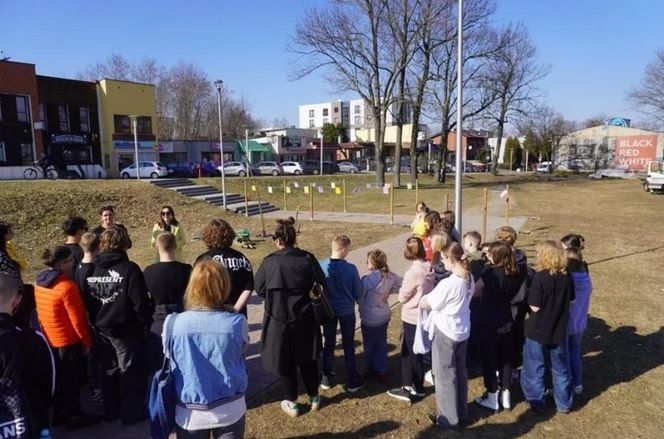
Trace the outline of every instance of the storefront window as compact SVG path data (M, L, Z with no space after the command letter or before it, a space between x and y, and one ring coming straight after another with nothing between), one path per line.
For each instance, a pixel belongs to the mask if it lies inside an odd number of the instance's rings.
M129 116L125 115L114 115L114 121L115 133L127 133L127 134L131 133L130 120Z
M33 149L32 144L21 144L21 156L22 164L25 165L29 165L33 163L34 162Z

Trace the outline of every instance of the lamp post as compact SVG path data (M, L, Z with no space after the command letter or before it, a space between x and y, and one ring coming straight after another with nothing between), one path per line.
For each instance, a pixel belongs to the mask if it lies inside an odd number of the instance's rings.
M221 166L222 189L222 193L223 207L225 211L227 208L226 202L225 179L224 157L223 144L222 114L221 99L221 93L223 84L222 80L219 79L214 82L214 84L217 90L218 104L219 135L220 148Z
M138 116L132 114L130 117L132 123L134 138L135 165L136 171L136 176L137 180L140 180L140 169L138 149L138 143L137 122Z

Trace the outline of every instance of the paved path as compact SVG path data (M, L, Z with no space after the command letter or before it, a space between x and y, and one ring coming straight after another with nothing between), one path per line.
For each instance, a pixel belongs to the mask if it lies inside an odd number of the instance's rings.
M248 318L250 329L250 345L247 352L247 363L249 378L248 399L255 397L277 381L276 377L261 368L259 353L259 345L263 314L263 300L257 296L252 296L248 306ZM347 260L357 266L361 275L366 274L366 255L369 250L379 248L387 254L390 269L402 277L410 263L403 258L404 243L411 234L406 228L403 234L365 247L355 249L350 252ZM95 427L74 432L56 431L58 438L77 439L85 439L93 437L97 439L129 439L149 437L149 427L146 421L133 426L122 426L116 423L102 423ZM357 222L383 224L390 224L390 216L378 214L342 214L330 212L317 212L314 220L324 221ZM503 204L498 197L498 192L494 191L489 207L488 230L491 231L504 224L504 218L500 216ZM464 212L464 230L482 230L482 215L475 212ZM394 223L409 227L413 216L395 215ZM510 223L516 230L520 230L528 219L524 217L510 218ZM284 218L290 215L294 216L296 212L278 211L267 215ZM395 294L390 299L390 304L394 305L397 299Z

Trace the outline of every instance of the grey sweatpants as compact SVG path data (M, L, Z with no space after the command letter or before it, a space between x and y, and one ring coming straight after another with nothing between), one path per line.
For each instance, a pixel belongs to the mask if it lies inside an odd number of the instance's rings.
M467 418L467 406L468 378L466 363L467 340L460 342L455 342L436 328L432 348L432 372L434 377L436 400L438 413L437 422L444 427L456 427L460 420Z

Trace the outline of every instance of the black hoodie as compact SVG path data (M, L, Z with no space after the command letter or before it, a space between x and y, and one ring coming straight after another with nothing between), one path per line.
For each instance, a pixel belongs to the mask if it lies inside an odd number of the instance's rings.
M93 325L102 333L109 336L121 338L143 330L151 324L151 305L143 274L137 264L129 260L125 252L103 252L97 256L94 263L95 267L92 273L86 279L88 287L89 300L95 301L100 305Z

